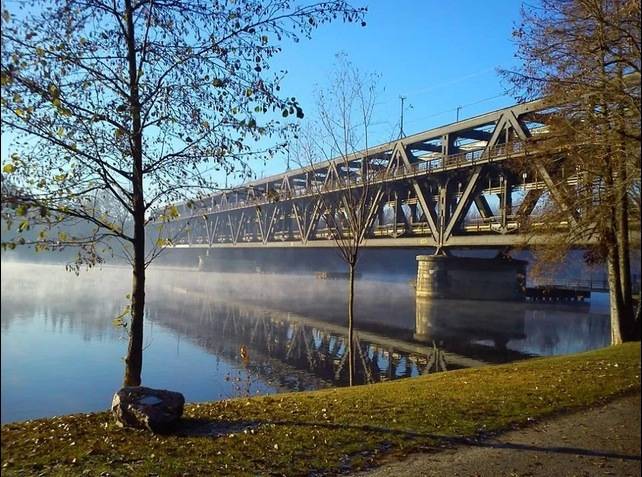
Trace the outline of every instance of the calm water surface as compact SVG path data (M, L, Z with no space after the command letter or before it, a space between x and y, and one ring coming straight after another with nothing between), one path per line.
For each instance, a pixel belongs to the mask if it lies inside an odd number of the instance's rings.
M346 301L345 280L318 280L313 277L254 274L219 274L152 268L148 282L143 381L144 385L181 391L189 402L256 394L313 389L346 383L344 326ZM59 266L2 264L1 367L1 411L3 423L39 417L108 409L113 392L120 386L127 343L126 331L111 322L124 308L130 285L129 270L114 268L84 272L78 277ZM607 299L595 294L591 303L570 306L462 301L416 301L408 282L362 280L357 283L357 311L358 345L356 354L358 382L371 382L526 358L532 356L570 353L608 345ZM249 359L240 359L240 346L247 348Z

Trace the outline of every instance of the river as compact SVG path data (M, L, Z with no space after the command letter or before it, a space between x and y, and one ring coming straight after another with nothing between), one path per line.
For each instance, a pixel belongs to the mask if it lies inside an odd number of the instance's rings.
M151 267L148 280L143 373L143 385L180 391L191 402L341 385L347 382L345 352L346 281L323 280L307 275L223 274ZM3 262L1 284L1 409L2 423L70 413L106 410L122 381L124 356L127 348L127 330L112 321L126 306L131 274L127 268L109 267L81 272L78 277L61 266ZM566 305L442 300L415 301L414 291L406 279L383 281L367 276L357 281L356 314L357 337L356 358L357 382L366 383L528 358L532 356L565 354L605 346L609 341L608 298L595 293L590 303ZM240 347L246 350L247 358L241 358Z

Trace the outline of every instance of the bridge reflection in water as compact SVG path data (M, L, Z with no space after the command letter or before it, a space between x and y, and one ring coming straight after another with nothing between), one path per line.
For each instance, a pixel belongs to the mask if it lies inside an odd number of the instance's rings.
M308 390L337 385L345 385L347 381L346 330L342 326L287 312L283 312L253 305L229 302L217 302L202 294L175 288L171 290L174 300L150 304L150 316L153 321L191 339L220 358L241 363L240 348L247 350L248 358L244 364L261 379L283 390ZM357 333L355 344L356 383L371 383L470 366L480 366L482 362L453 355L432 344L429 346L388 337L371 331L363 330Z
M343 303L345 297L344 282L319 281L306 277L269 276L271 288L265 293L265 279L242 280L243 286L230 286L229 281L216 274L196 274L205 278L199 285L187 287L185 283L172 283L149 304L151 321L171 329L180 336L185 336L221 359L234 363L240 369L244 366L259 380L267 382L281 390L305 390L347 384L345 310ZM407 284L386 284L363 281L358 284L357 342L355 347L357 383L370 383L442 371L521 359L538 354L553 354L557 351L574 351L602 345L601 340L608 336L605 317L588 314L588 305L560 306L499 302L470 302L459 300L415 300ZM239 352L242 346L247 350L248 358L244 363ZM573 327L582 331L576 337L571 332ZM296 296L291 292L298 285ZM588 328L581 323L593 323Z

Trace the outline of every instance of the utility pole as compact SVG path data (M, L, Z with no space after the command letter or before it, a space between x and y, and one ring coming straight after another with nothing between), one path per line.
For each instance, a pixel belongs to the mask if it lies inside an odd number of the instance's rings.
M400 131L399 138L405 137L404 126L404 102L406 98L405 96L400 96L401 103L400 120Z

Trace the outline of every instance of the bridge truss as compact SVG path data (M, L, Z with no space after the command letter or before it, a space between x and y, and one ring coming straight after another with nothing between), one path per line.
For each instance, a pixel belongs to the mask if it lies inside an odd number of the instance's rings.
M368 211L363 246L370 247L498 247L515 245L525 241L519 225L526 219L536 217L541 204L551 199L563 202L564 189L578 182L577 171L565 171L561 160L554 168L526 150L527 139L546 132L544 121L547 111L544 102L534 101L499 110L386 143L352 155L315 164L245 184L230 191L218 193L196 202L189 207L185 204L179 205L179 218L168 224L168 235L173 237L172 246L200 248L335 247L334 233L348 234L348 228L338 230L330 225L340 223L346 212L348 194L361 194ZM334 220L329 222L327 214L334 214Z

